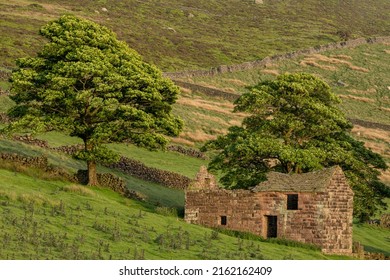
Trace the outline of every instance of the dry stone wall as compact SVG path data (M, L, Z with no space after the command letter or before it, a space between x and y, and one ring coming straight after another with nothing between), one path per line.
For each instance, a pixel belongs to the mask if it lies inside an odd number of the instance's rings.
M98 181L101 186L103 186L107 187L120 194L126 197L131 199L135 199L141 201L145 201L145 196L135 191L131 190L128 189L124 180L121 178L110 173L98 173L97 176ZM78 171L75 176L78 182L82 184L87 184L88 182L88 171L86 170L78 170Z
M386 124L378 123L371 122L357 119L349 119L349 122L350 120L352 124L361 126L369 128L385 130L386 131L390 131L390 125Z
M187 177L173 172L161 170L156 168L149 167L145 165L139 161L124 157L121 157L117 163L111 164L108 167L117 169L136 177L145 180L158 183L163 185L167 187L182 189L186 188L190 183L191 179Z
M1 160L20 165L35 168L42 170L47 173L51 174L51 176L64 179L70 181L75 182L75 177L71 174L60 168L53 166L48 163L48 158L44 156L34 157L27 156L14 153L1 153L0 158Z
M170 145L166 148L170 151L172 151L180 153L185 155L188 156L205 160L208 159L206 155L198 150L191 148L187 148L182 146L176 145Z
M125 157L121 157L121 158L117 163L106 165L110 168L114 168L131 175L141 179L161 184L165 186L179 189L183 189L187 187L190 183L191 179L187 177L177 173L158 169L157 168L149 167L142 163L142 162ZM30 136L19 136L14 139L31 145L35 145L40 147L50 149L56 151L65 153L71 155L80 150L83 149L83 145L70 145L50 148L47 141L41 140L36 139ZM196 153L196 150L184 150L184 147L181 151L184 153L191 154L200 158L202 155Z
M282 60L295 58L302 55L307 55L314 54L337 49L347 48L351 48L359 46L364 44L385 43L390 43L390 37L377 37L373 38L361 38L339 42L322 45L317 46L301 50L294 51L287 53L264 58L265 59L249 62L245 62L240 64L230 65L223 65L213 68L209 70L199 70L179 72L170 72L164 73L165 76L174 79L186 78L190 77L201 76L212 76L224 73L234 72L239 71L243 71L251 69L261 68L270 63L276 62Z
M44 140L37 139L29 135L22 135L20 136L14 136L13 139L17 141L18 141L31 145L38 146L42 148L49 148L48 142Z
M359 242L355 242L357 241L353 242L353 256L358 259L373 260L390 260L390 256L388 256L382 253L378 253L368 252L364 250L364 246Z
M32 157L21 155L14 153L0 153L0 160L29 167L37 168L57 177L62 178L68 181L83 184L87 184L88 180L88 175L86 170L80 170L74 175L71 174L62 169L53 166L48 163L48 158L43 156L36 157ZM120 194L128 198L144 201L145 200L145 196L137 192L128 189L124 180L112 174L108 173L104 173L102 174L98 173L97 175L99 184L102 186L107 187Z
M80 144L75 144L77 145L67 145L63 146L55 147L50 148L51 150L64 153L70 155L72 155L81 150L85 147L84 146Z
M202 86L186 82L175 80L174 83L179 86L189 89L195 92L199 92L208 96L220 98L225 99L223 100L235 101L240 95L223 91L216 89Z
M21 155L14 153L2 153L1 152L0 157L1 160L20 164L24 166L33 167L39 168L45 170L48 168L48 161L47 157L42 156L38 157L32 157Z

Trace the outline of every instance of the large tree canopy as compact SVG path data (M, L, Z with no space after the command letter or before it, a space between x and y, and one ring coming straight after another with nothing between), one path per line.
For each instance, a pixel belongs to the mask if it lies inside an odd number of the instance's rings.
M307 172L335 165L340 165L344 171L355 193L354 215L363 221L372 215L379 207L384 205L382 201L383 197L389 194L389 188L378 180L379 170L388 168L381 156L364 147L363 143L356 140L350 136L351 124L337 107L339 100L326 83L312 75L302 73L280 75L276 80L262 82L252 87L235 102L235 111L248 113L241 126L234 126L230 128L227 134L207 143L204 149L217 151L217 155L213 158L209 166L209 170L221 172L221 183L227 188L249 188L266 179L266 173L272 170L285 173L296 173Z
M11 129L22 127L38 131L59 130L82 139L86 148L77 156L87 161L89 172L89 184L97 185L96 162L112 161L116 156L102 144L126 141L152 149L162 148L168 142L164 135L171 136L178 135L183 125L182 121L171 114L171 105L176 101L179 90L171 81L163 77L161 71L155 67L144 62L138 53L116 38L115 34L106 28L90 21L66 14L57 20L50 22L41 28L40 34L49 40L37 57L22 58L17 61L18 68L13 72L11 79L12 84L11 97L17 105L8 113L17 120L11 124Z

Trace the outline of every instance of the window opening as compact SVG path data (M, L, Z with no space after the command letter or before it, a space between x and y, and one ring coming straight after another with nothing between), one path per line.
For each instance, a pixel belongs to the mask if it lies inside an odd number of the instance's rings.
M298 210L298 194L288 194L287 197L287 210Z

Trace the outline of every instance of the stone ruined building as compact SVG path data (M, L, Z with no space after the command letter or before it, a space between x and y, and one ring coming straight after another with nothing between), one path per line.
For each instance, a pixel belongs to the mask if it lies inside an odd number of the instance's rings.
M347 255L352 254L352 231L353 193L340 167L336 166L318 171L301 174L285 174L273 172L268 174L268 180L249 190L227 190L219 187L214 176L208 173L205 167L202 167L195 180L186 191L185 218L187 222L216 228L220 227L240 231L251 232L266 238L279 237L317 245L322 248L322 253L333 254L342 254Z

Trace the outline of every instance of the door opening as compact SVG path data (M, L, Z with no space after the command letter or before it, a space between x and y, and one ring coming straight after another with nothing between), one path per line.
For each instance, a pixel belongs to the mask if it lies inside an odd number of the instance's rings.
M267 238L276 238L277 236L277 216L266 216L267 218Z

